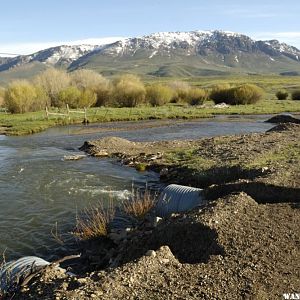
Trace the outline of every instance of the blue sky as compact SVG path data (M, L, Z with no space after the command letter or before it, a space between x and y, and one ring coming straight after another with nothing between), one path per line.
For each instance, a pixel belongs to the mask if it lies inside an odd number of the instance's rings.
M300 22L299 18L300 0L271 1L253 0L249 1L193 0L153 0L149 1L127 0L46 0L42 1L32 0L12 0L1 3L0 33L0 53L5 52L25 54L51 46L67 42L72 43L81 42L92 38L91 43L97 43L95 39L107 37L124 37L139 36L160 31L182 31L219 29L243 33L257 39L271 39L275 38L291 44L300 48Z

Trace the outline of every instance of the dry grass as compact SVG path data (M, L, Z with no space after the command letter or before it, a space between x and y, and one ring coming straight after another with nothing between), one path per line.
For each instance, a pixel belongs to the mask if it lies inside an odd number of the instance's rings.
M97 204L99 205L89 207L84 210L83 216L77 217L77 222L75 230L71 233L80 240L86 240L95 238L100 237L107 236L110 222L112 221L115 215L115 208L114 203L110 199L108 208L104 208L102 203Z
M7 297L9 293L15 289L15 285L11 286L13 279L12 273L10 269L7 269L5 273L4 272L0 278L0 283L7 287L11 287L3 290L2 290L0 286L0 300L5 299L7 299L4 297ZM0 262L0 270L4 267L7 262L5 254L6 249L2 254L2 259Z
M102 202L98 203L97 205L91 206L85 209L82 215L77 217L76 227L72 234L80 240L87 240L96 238L100 237L104 237L108 235L111 224L116 215L116 206L112 198L110 198L108 208L104 208ZM133 189L131 195L129 199L124 200L119 208L124 214L137 220L142 220L150 211L154 206L156 204L157 198L154 194L149 192L147 188L145 192Z
M147 188L144 193L141 192L137 190L133 190L132 192L132 196L128 199L123 201L122 206L123 211L130 216L131 216L139 220L143 219L148 212L153 208L156 203L157 199L156 195L151 194L148 190Z

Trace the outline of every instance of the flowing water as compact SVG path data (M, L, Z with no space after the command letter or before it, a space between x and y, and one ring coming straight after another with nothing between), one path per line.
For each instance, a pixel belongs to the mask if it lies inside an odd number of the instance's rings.
M63 161L64 155L81 154L77 149L82 145L84 141L109 136L117 136L138 141L177 139L190 139L211 136L252 132L261 132L267 130L273 126L262 121L268 117L247 116L247 119L240 117L231 118L221 117L213 119L186 121L159 121L127 122L60 127L50 129L43 133L22 137L12 137L0 136L0 255L4 252L7 259L15 258L26 255L36 255L48 259L54 258L63 247L53 237L51 232L58 236L60 232L68 232L74 227L77 213L89 206L109 197L113 197L115 201L119 201L127 196L131 189L132 184L142 188L146 183L151 187L156 188L160 186L157 174L149 172L140 173L131 168L122 166L112 159L100 159L88 157L78 161Z

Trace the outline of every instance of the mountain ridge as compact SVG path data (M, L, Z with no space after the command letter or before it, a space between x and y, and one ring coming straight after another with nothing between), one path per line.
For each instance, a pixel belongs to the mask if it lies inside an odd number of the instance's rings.
M172 76L172 71L175 75L181 73L187 76L194 76L233 73L282 73L286 72L295 73L300 72L300 50L295 47L280 42L276 40L257 41L244 34L226 31L216 30L206 31L196 30L183 32L159 32L140 37L126 38L115 42L102 45L79 45L71 46L65 45L49 48L29 55L7 58L0 60L0 71L8 71L23 65L35 62L41 63L47 66L62 67L71 71L82 68L90 68L106 75L113 75L117 73L131 72L143 75L158 76Z

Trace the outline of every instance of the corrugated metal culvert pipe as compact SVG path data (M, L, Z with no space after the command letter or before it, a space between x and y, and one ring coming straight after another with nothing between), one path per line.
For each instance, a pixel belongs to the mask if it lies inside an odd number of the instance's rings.
M14 286L15 286L23 279L31 273L35 272L44 267L50 264L50 263L41 258L34 256L26 256L14 261L10 261L4 264L0 269L0 289L2 292L6 292L10 290Z
M173 213L178 213L190 210L197 206L205 203L205 201L202 189L191 187L174 184L170 184L161 193L156 206L156 212L158 216L163 217L170 215Z

